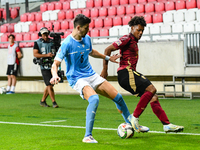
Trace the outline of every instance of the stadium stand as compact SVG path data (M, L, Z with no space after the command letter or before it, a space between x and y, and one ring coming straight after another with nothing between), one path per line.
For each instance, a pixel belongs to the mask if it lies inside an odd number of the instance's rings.
M148 25L149 24L153 24L145 28L145 34L155 34L174 33L180 32L195 31L199 30L199 26L200 16L200 11L197 9L200 8L200 2L195 0L180 0L176 1L172 0L159 0L155 1L151 0L59 0L61 1L50 2L46 2L40 5L40 11L36 12L25 13L20 15L20 22L13 24L7 24L1 25L1 33L20 33L24 34L38 31L41 27L45 26L52 30L52 25L54 25L56 31L63 31L65 34L63 38L70 33L73 28L73 19L77 14L81 13L91 18L90 28L91 30L89 33L92 37L97 36L109 35L113 35L112 31L115 31L117 36L127 32L128 23L133 16L138 15L143 15ZM19 8L10 8L11 16L12 19L19 15ZM159 29L156 33L152 28L158 28L155 24L164 23L162 27L160 24ZM5 17L5 11L2 7L0 10L0 16ZM105 30L105 34L101 33ZM3 39L5 41L5 35ZM26 44L27 46L32 44ZM24 22L30 22L28 23L23 23Z

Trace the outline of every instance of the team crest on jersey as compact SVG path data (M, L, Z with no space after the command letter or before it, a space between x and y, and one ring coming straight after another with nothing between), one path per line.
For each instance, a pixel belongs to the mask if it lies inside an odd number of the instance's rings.
M115 42L118 46L123 42L120 40L119 40Z
M85 46L83 43L82 45L83 49Z

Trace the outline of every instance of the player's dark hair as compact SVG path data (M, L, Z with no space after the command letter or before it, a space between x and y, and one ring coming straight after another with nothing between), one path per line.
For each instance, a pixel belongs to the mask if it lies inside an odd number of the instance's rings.
M79 14L75 17L74 22L74 27L75 29L77 25L80 25L81 27L91 22L91 19L82 14Z
M8 37L9 39L11 35L12 36L14 40L15 38L16 37L12 34L11 33Z
M135 17L131 19L128 23L129 26L132 27L130 26L140 25L145 27L146 26L146 22L143 16L135 16Z

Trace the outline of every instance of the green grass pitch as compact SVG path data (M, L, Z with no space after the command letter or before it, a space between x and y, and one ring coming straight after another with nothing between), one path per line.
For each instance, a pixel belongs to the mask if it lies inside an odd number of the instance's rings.
M88 102L82 99L77 95L56 95L56 100L60 108L53 108L49 97L46 102L52 107L47 108L43 108L39 104L42 94L22 94L4 95L0 95L0 96L0 139L1 143L0 148L2 150L77 150L125 150L123 149L132 150L200 150L200 99L191 100L177 99L161 99L160 102L171 122L178 125L183 125L185 128L183 134L167 134L163 133L163 126L154 114L149 105L141 116L140 119L140 124L149 127L151 132L147 133L135 133L133 137L129 139L121 139L118 137L116 129L124 121L121 115L117 111L114 103L110 100L101 96L100 97L100 101L95 120L94 127L100 129L93 129L93 137L100 143L96 144L91 144L81 143L85 132L85 112ZM139 99L139 98L132 96L123 96L131 113L132 113ZM108 131L104 129L108 127Z

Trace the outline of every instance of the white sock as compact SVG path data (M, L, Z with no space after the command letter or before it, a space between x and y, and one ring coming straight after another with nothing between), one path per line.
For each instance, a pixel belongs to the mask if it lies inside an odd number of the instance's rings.
M10 88L12 87L8 86L7 85L7 89L5 90L10 91Z
M15 90L15 86L11 86L11 90L10 91L14 92Z

